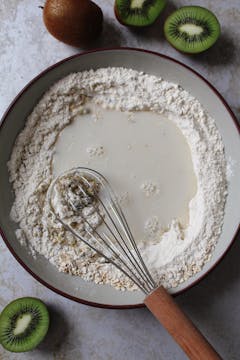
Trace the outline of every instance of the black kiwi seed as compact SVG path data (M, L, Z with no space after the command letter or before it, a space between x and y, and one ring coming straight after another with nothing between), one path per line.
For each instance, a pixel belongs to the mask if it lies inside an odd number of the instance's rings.
M12 352L25 352L34 349L43 339L48 331L49 323L49 313L44 303L39 299L28 297L24 297L13 301L6 306L0 316L0 342L5 349Z
M165 36L169 43L178 50L187 53L199 53L208 49L215 43L220 35L220 25L215 15L207 9L197 6L186 6L177 10L168 17L164 25L164 30Z
M115 14L120 23L124 25L137 27L141 27L148 26L154 23L162 11L166 4L166 0L115 0Z

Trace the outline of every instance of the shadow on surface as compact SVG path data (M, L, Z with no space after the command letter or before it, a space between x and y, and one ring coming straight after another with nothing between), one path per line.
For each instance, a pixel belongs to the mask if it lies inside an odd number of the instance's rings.
M129 31L133 34L138 38L140 39L141 38L146 41L147 40L151 41L152 40L157 40L161 41L165 40L164 31L163 32L164 24L164 23L166 19L170 14L176 10L176 6L170 1L168 1L167 5L154 24L148 27L144 27L140 28L129 27Z
M104 20L103 31L99 38L94 45L98 47L118 47L122 45L122 46L125 44L122 44L123 40L123 35L121 31L118 26L117 20L105 18Z
M88 45L88 49L102 48L117 47L123 46L122 41L123 36L121 31L118 27L118 23L116 25L112 19L105 18L103 24L103 28L102 32L98 38L89 46Z
M239 282L240 276L240 263L239 259L240 249L240 233L239 233L232 247L217 267L204 279L197 285L185 293L181 295L177 298L181 303L186 305L193 313L199 311L198 307L203 307L207 306L209 308L214 305L214 301L219 299L226 293L228 293L230 288L237 282Z
M193 62L200 63L207 66L217 66L226 65L233 62L233 60L238 52L231 36L230 37L227 33L223 33L213 47L202 53L195 55L192 56Z
M102 32L97 38L95 41L79 47L75 46L67 45L71 48L79 51L79 52L98 49L103 48L120 47L125 45L122 42L123 36L119 27L113 23L115 22L111 20L111 21L107 18L105 18L103 23L103 27Z
M38 347L37 349L42 353L53 353L59 350L66 342L67 337L70 330L69 324L68 323L61 311L56 308L56 307L52 305L48 305L48 309L50 314L50 324L48 332L46 337L43 341Z

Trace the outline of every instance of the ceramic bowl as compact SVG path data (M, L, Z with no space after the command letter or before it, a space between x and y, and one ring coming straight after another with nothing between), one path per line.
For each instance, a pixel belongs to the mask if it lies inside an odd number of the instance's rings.
M27 249L19 244L14 233L16 226L9 218L9 213L14 199L8 177L7 164L17 135L24 126L27 117L46 90L56 81L72 72L82 71L88 69L96 69L102 67L124 67L146 72L179 84L199 100L215 120L224 142L226 154L226 158L231 160L235 167L229 182L229 193L226 204L223 230L211 259L200 272L179 286L170 290L172 294L177 294L189 288L205 276L219 261L228 250L235 236L239 226L240 202L240 193L239 189L240 179L240 147L239 126L232 112L220 94L203 78L193 70L177 61L161 54L136 49L120 48L102 50L84 53L68 58L48 68L30 82L14 100L4 115L0 130L0 226L2 236L11 252L24 268L45 286L60 294L73 300L91 305L102 307L128 308L142 306L144 296L140 291L134 292L120 292L107 285L97 285L63 273L59 273L56 268L40 255L35 258L28 254Z

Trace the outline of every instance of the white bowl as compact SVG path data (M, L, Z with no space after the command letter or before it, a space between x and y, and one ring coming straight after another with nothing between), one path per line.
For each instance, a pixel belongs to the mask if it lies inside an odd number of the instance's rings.
M81 280L80 278L61 273L43 257L39 256L35 259L28 253L26 248L21 246L16 238L14 231L17 226L9 219L9 214L13 201L13 195L8 178L7 163L11 153L15 138L24 125L26 118L46 90L56 81L72 72L82 71L88 69L96 69L102 67L124 67L131 68L161 77L179 84L197 98L204 106L215 120L224 142L227 160L229 157L237 165L229 182L229 193L226 204L223 230L215 250L211 259L200 272L176 288L171 289L172 294L180 293L195 284L214 268L230 247L239 228L240 198L239 186L240 182L240 145L239 126L236 119L227 104L217 91L207 81L194 71L177 61L161 54L136 49L121 48L94 51L77 55L66 59L48 68L30 82L14 100L4 115L0 130L0 196L1 200L0 213L0 231L9 249L24 268L43 284L58 293L73 300L95 306L112 308L126 308L142 306L144 295L140 292L120 292L107 285L99 285Z

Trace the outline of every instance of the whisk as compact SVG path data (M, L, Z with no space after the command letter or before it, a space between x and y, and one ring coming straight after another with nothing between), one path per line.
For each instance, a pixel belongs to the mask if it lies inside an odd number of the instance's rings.
M82 241L106 260L111 263L130 279L145 295L144 303L186 353L190 359L201 360L222 359L210 344L178 306L173 299L163 287L158 285L151 275L140 253L126 219L115 194L105 177L96 171L88 168L78 167L65 172L53 180L48 190L48 201L50 209L56 220L60 222L66 230L70 232L78 239ZM54 197L56 194L56 188L61 180L70 176L76 176L79 181L78 193L71 197L64 193L74 213L81 217L84 224L84 232L79 232L70 224L66 222L64 218L55 207ZM81 212L83 206L89 205L93 206L94 210L98 217L98 225L94 225L84 217Z

